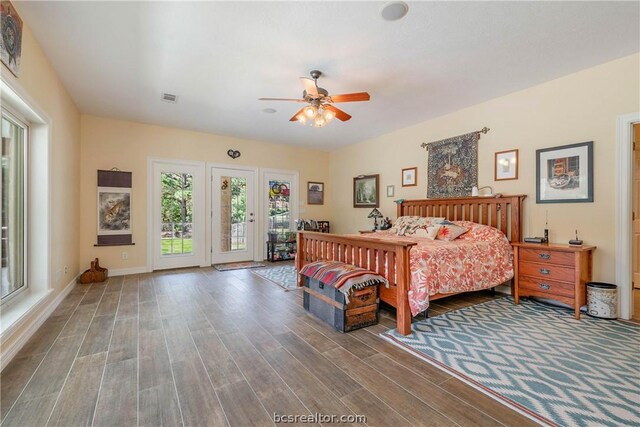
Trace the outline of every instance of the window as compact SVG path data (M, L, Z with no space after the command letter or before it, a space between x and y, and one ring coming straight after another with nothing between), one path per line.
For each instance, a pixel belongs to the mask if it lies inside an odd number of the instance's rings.
M163 172L161 175L161 204L162 226L161 247L162 255L189 254L193 252L193 237L192 232L193 220L193 202L192 198L193 188L193 175L184 173L171 173Z
M25 269L25 232L27 151L28 126L7 111L2 109L2 135L1 158L0 190L1 202L0 206L1 238L1 271L0 294L2 301L27 287Z
M291 186L291 182L282 180L269 180L268 216L268 232L281 235L291 231L291 214L290 210Z
M220 180L221 188L221 241L221 248L223 252L232 251L245 251L247 247L247 179L244 177L238 177L222 176Z

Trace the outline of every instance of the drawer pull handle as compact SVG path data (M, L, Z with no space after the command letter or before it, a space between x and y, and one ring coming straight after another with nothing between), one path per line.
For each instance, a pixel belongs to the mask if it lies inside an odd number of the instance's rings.
M539 270L541 274L548 275L552 272L550 270L545 268L542 268Z
M541 289L545 290L549 290L551 287L551 285L543 283L540 283L539 285Z
M551 258L551 254L545 253L540 253L539 256L540 259L549 260Z

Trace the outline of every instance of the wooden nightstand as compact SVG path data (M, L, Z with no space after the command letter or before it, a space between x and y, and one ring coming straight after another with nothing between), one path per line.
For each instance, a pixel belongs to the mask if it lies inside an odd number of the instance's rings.
M523 296L534 296L556 300L574 307L576 320L580 318L580 307L586 303L586 290L585 283L592 280L592 256L595 246L575 246L555 244L513 243L514 251L514 302L519 305L519 298Z

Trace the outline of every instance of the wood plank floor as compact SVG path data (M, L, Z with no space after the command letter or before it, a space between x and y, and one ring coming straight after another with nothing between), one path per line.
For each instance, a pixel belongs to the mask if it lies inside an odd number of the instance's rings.
M302 308L300 291L287 292L247 270L220 272L208 267L112 278L103 284L77 285L1 374L0 418L3 426L82 426L274 425L274 414L365 415L368 425L483 426L526 426L534 423L458 380L380 339L378 333L395 326L393 311L381 310L381 324L342 335L309 315ZM432 303L431 316L490 299L488 292L453 297Z

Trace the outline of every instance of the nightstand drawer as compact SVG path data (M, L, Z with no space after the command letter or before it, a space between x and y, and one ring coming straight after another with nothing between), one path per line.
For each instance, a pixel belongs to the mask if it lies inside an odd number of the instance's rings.
M519 256L522 261L527 261L548 263L557 265L561 265L569 267L573 267L575 262L575 255L571 252L564 252L548 250L543 248L539 249L524 248L520 248L519 252Z
M550 280L562 281L574 283L575 279L575 272L573 267L566 267L544 263L520 262L519 269L519 274L523 276L527 276Z
M573 284L553 281L536 278L520 276L519 281L520 293L528 296L529 292L534 292L538 295L561 296L571 298L575 298L575 290Z

